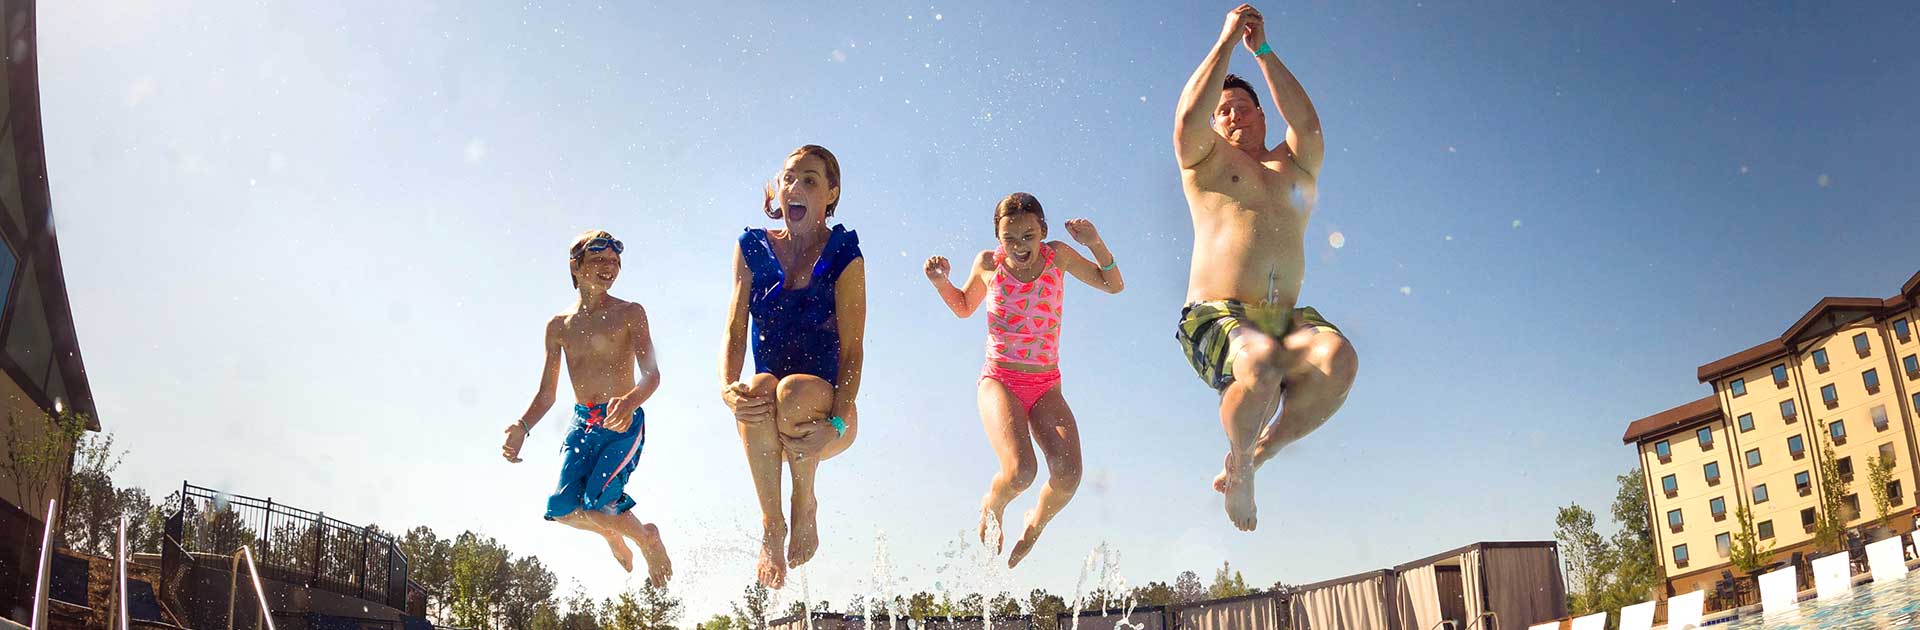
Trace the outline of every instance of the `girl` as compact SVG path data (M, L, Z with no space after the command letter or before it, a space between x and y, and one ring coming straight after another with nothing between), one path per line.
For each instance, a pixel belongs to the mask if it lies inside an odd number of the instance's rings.
M761 584L778 590L782 586L789 566L804 565L817 550L815 479L819 462L844 452L856 439L858 425L855 398L860 384L866 304L864 266L855 233L839 225L827 226L839 202L841 173L836 157L824 147L808 144L790 153L776 180L764 191L763 210L768 217L783 221L784 229L747 229L739 239L734 264L735 279L722 362L722 399L736 417L763 516L763 545L757 573ZM793 482L789 513L782 514L782 463L789 468ZM750 323L755 373L740 379Z
M1000 533L1003 512L1010 501L1033 484L1037 471L1033 443L1045 454L1050 476L1036 507L1026 515L1024 533L1009 555L1010 569L1027 555L1043 529L1074 495L1081 477L1081 456L1076 421L1059 388L1058 341L1062 315L1063 270L1085 283L1113 294L1123 290L1123 279L1112 256L1090 221L1075 218L1064 223L1071 237L1091 251L1096 265L1063 241L1046 241L1045 213L1035 196L1016 192L997 204L994 216L1000 247L980 253L963 288L956 289L949 280L950 262L935 255L924 266L927 276L956 317L967 318L983 303L988 306L987 360L977 386L977 400L985 430L1001 464L983 500L979 530L981 541L1000 553L1003 537Z

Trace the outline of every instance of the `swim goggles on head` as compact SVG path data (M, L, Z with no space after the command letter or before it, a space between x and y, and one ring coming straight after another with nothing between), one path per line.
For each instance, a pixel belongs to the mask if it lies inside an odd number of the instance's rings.
M624 246L622 242L616 239L604 237L598 237L586 242L579 251L576 252L573 257L578 258L582 257L588 252L595 252L605 250L611 248L617 256L624 253Z

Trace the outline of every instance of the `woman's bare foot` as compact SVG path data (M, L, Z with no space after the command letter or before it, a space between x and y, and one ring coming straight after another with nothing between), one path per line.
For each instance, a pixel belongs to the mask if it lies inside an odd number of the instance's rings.
M665 548L657 527L652 524L644 524L642 528L642 536L635 541L639 546L648 567L650 581L655 588L664 588L673 574L672 564Z
M796 496L792 498L791 507L792 530L787 549L787 566L798 567L809 561L817 551L819 543L817 528L817 501L813 496L803 497Z
M631 572L633 568L633 553L619 534L608 533L603 535L614 557L626 572Z
M1249 457L1241 462L1235 462L1230 453L1226 463L1225 476L1226 510L1231 521L1242 531L1252 531L1257 527L1256 508L1254 497L1254 471Z
M997 510L990 507L982 507L979 528L979 536L982 544L992 549L994 555L998 555L1002 550L1004 537L1003 524L1003 516L1004 506Z
M778 590L783 587L787 571L785 547L788 530L785 522L765 524L762 549L757 571L759 583L771 589Z
M1038 523L1039 512L1037 508L1027 512L1025 527L1022 537L1017 541L1009 556L1008 566L1010 569L1016 567L1031 551L1036 541L1044 529L1044 525Z

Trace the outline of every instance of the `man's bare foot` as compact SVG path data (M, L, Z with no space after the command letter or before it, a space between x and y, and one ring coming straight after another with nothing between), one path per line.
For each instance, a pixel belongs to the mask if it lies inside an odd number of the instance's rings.
M1226 512L1237 528L1243 531L1252 531L1257 527L1253 467L1249 461L1237 465L1233 458L1229 456L1226 469Z
M1002 521L1003 506L999 511L984 507L981 511L981 518L979 526L979 535L981 543L985 546L990 547L995 555L999 554L1003 547L1004 535Z
M1037 522L1039 514L1038 509L1027 511L1024 532L1009 555L1008 568L1015 568L1031 551L1034 545L1045 527Z
M633 554L623 538L616 534L606 534L604 537L614 557L626 572L631 572L633 568Z
M1215 478L1212 485L1214 490L1224 494L1227 490L1227 483L1228 473L1225 463L1222 471ZM1264 444L1256 443L1252 458L1254 462L1252 470L1256 471L1262 466L1265 448ZM1260 436L1263 441L1267 435L1264 430ZM1231 461L1230 452L1226 460Z
M817 502L814 497L797 497L792 498L791 507L792 529L787 551L787 563L789 567L799 567L809 561L817 551L819 543L817 528Z
M672 564L656 525L645 523L642 527L642 537L635 541L639 546L648 567L650 581L655 588L664 588L673 574Z
M767 524L764 530L762 550L757 572L759 583L771 589L778 590L783 587L787 571L785 545L788 532L785 523Z

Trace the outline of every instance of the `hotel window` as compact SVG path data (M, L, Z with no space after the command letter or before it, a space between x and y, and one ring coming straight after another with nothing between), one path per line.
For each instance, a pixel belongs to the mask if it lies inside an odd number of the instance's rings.
M1797 460L1803 457L1805 453L1803 437L1799 435L1792 435L1787 438L1787 443L1790 455L1793 459Z
M1714 520L1719 521L1724 519L1726 515L1725 503L1724 499L1720 497L1716 497L1710 501L1710 513Z
M1688 562L1688 558L1687 545L1681 544L1673 547L1673 558L1676 566L1681 567L1687 566Z
M1739 428L1743 432L1750 431L1754 429L1753 419L1751 414L1741 414L1737 419Z
M1820 389L1823 402L1830 407L1837 406L1837 391L1836 386L1832 384L1827 384Z
M1801 511L1801 519L1804 531L1811 532L1815 530L1816 516L1814 508L1806 508Z
M1752 490L1752 495L1753 503L1758 504L1767 502L1768 498L1768 492L1765 484L1756 485Z
M1783 420L1790 423L1794 421L1797 415L1794 401L1790 399L1780 402L1780 409Z
M1746 459L1746 463L1749 468L1754 468L1760 466L1762 462L1760 452L1756 449L1750 449L1745 453Z
M1658 441L1654 446L1655 453L1661 463L1668 463L1671 459L1671 450L1669 442L1666 440Z
M1679 509L1669 510L1667 514L1670 529L1676 533L1682 530L1684 525L1682 513Z
M1863 357L1869 356L1870 352L1868 338L1865 333L1860 333L1853 337L1854 346L1858 354Z
M1731 544L1729 533L1724 533L1717 534L1715 538L1716 550L1720 557L1726 557L1730 556Z
M1706 481L1709 485L1717 484L1721 476L1717 462L1710 462L1704 465L1703 470Z
M1887 489L1890 506L1901 506L1903 502L1901 490L1901 482L1898 480L1888 481Z
M1839 458L1836 463L1836 467L1843 481L1852 481L1854 470L1852 461L1850 456Z
M1677 479L1675 475L1667 475L1662 478L1661 482L1664 493L1670 498L1677 496Z
M1794 481L1796 490L1801 496L1805 496L1811 493L1810 473L1805 471L1794 474Z
M1893 462L1895 455L1895 450L1892 442L1879 445L1878 450L1879 457L1882 461Z
M1880 382L1877 375L1877 369L1870 369L1862 372L1863 383L1868 393L1878 393L1880 386Z
M1812 357L1815 367L1819 370L1824 371L1829 367L1830 363L1827 353L1824 349L1818 349L1812 352Z
M1734 379L1730 384L1730 389L1734 397L1744 396L1746 393L1746 389L1744 379Z
M1870 411L1870 415L1872 422L1876 430L1883 431L1887 430L1889 426L1888 414L1884 405L1874 406Z
M1903 342L1909 341L1910 335L1910 327L1907 319L1902 318L1893 322L1893 329L1897 338Z
M1784 364L1773 366L1771 372L1775 383L1777 387L1784 387L1787 383L1788 373Z
M1842 512L1843 520L1853 520L1859 518L1860 514L1860 506L1859 499L1857 494L1849 494L1842 497Z
M1912 401L1913 407L1916 411L1920 411L1920 393L1915 393L1912 397Z
M1772 520L1759 522L1756 527L1759 539L1766 540L1773 539L1775 535Z
M1920 378L1920 355L1908 355L1902 359L1902 364L1905 372L1910 379L1916 378Z
M1845 443L1847 435L1844 424L1844 420L1836 420L1829 425L1830 437L1835 445L1840 445Z
M1702 450L1711 450L1713 446L1713 440L1710 428L1701 428L1696 431L1696 438L1699 445Z

